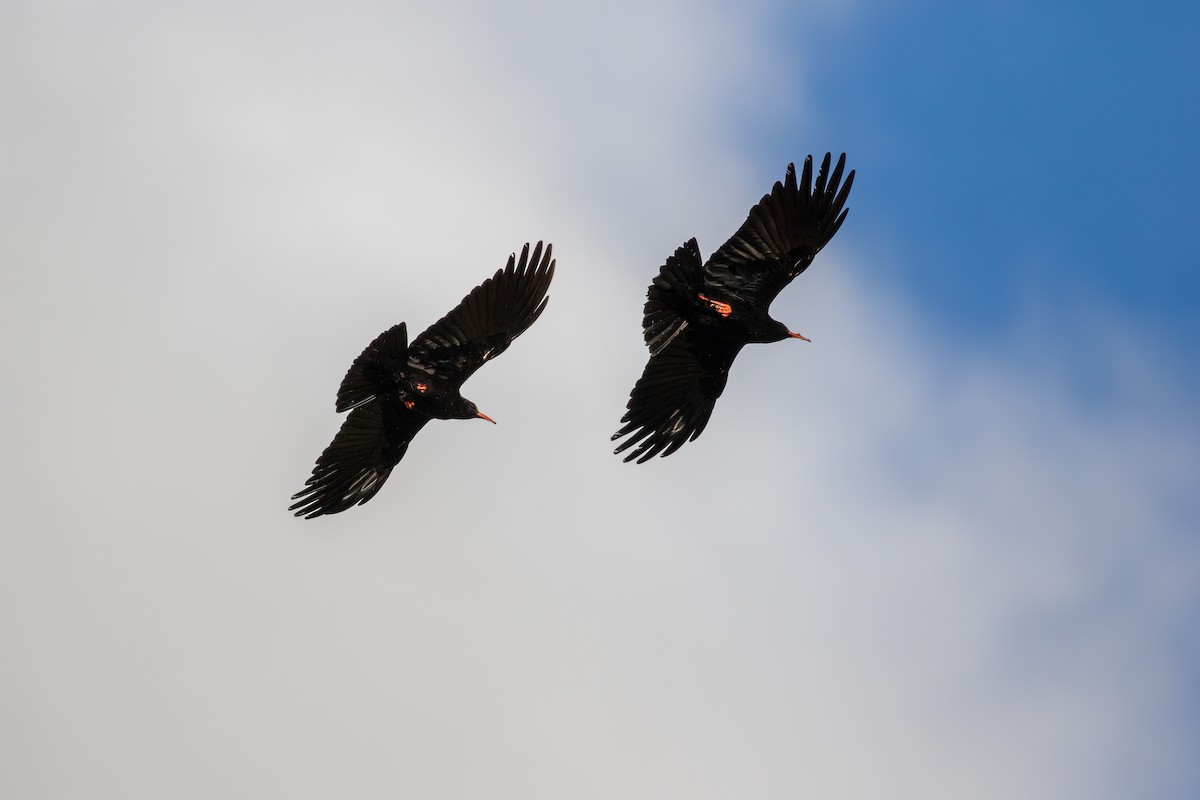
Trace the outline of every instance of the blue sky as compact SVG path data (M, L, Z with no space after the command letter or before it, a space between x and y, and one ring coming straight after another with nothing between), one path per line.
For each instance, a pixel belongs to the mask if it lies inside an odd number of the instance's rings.
M857 222L878 231L904 269L877 278L894 284L948 331L986 340L1012 326L1024 296L1033 292L1068 319L1083 305L1098 306L1123 318L1173 355L1192 389L1198 377L1188 343L1197 339L1200 230L1193 219L1200 164L1194 145L1200 133L1200 58L1194 45L1200 14L1190 3L1164 3L1135 7L1120 3L915 3L857 3L844 15L810 22L801 11L786 16L777 33L796 53L818 113L795 121L813 140L835 142L853 152L870 177L872 191L856 207ZM773 149L785 146L775 129L753 131Z
M562 798L1194 798L1200 788L1199 593L1194 247L1196 11L1130 13L1113 5L948 5L611 0L607 3L215 3L9 3L0 10L0 100L12 112L0 133L0 352L16 389L0 396L5 529L0 538L3 796ZM858 172L845 227L771 312L814 340L745 349L704 435L672 456L636 468L612 456L609 439L646 357L638 328L647 284L666 256L692 235L711 254L793 160L842 149ZM420 331L529 240L552 240L559 263L546 314L463 391L500 424L429 424L376 499L343 515L300 522L285 510L339 423L332 401L344 369L377 333L403 320Z

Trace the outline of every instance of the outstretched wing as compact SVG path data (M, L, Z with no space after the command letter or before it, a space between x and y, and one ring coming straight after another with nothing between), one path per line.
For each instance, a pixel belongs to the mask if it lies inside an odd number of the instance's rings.
M725 340L692 340L703 335L684 329L649 360L642 376L632 390L626 413L621 421L625 425L612 436L612 440L629 437L613 450L618 454L636 445L636 449L624 458L626 462L636 459L640 464L657 455L668 456L688 441L696 439L706 426L716 402L725 387L729 368L743 345Z
M336 411L341 412L361 406L387 390L396 388L392 375L406 367L408 354L406 325L402 322L379 335L355 360L342 381L337 394Z
M654 356L659 352L687 327L688 323L673 306L679 296L692 294L704 285L703 267L696 239L692 238L677 249L674 255L670 256L650 285L644 307L643 328L645 342Z
M855 176L853 169L841 185L845 162L844 152L830 173L831 154L826 153L814 186L812 179L812 156L806 156L799 185L793 164L789 163L783 183L776 182L771 192L752 208L747 219L733 236L714 253L704 268L706 283L766 308L786 285L809 266L818 252L830 241L845 220L848 210L843 208Z
M352 410L332 442L318 459L305 488L291 498L297 502L288 508L298 516L309 518L340 512L369 500L377 493L405 452L409 443L430 418L409 411L397 396L380 394L377 402L366 403Z
M458 387L486 362L504 352L514 339L527 329L543 311L548 300L545 296L554 273L555 263L552 259L552 247L538 242L530 255L529 243L523 247L519 263L511 254L506 266L467 295L459 305L415 339L409 349L409 364Z

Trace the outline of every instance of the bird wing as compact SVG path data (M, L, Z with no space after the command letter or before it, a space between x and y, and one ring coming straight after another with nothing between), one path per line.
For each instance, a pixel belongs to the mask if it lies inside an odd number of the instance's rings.
M338 390L336 408L338 412L347 411L367 403L389 388L395 388L391 376L407 365L407 333L405 323L401 322L378 336L355 360L347 372Z
M855 176L853 169L840 184L846 161L844 152L830 173L831 154L826 153L814 186L812 178L812 156L805 157L801 179L798 186L794 165L789 163L783 183L779 182L750 211L747 219L733 236L715 252L704 267L704 280L708 286L719 289L766 308L786 285L809 266L818 252L830 241L845 220L848 210L843 208Z
M650 285L644 307L643 328L645 342L653 355L657 354L687 327L687 322L672 305L681 294L690 294L704 285L704 272L696 238L692 238L677 249L674 255L670 256Z
M319 457L304 489L293 496L297 502L288 509L307 518L340 512L369 500L377 493L405 452L409 443L430 418L408 410L397 396L380 394L377 401L353 408L332 442Z
M729 369L742 344L726 340L717 340L696 331L685 329L673 338L651 357L631 393L626 412L621 421L625 425L612 436L612 440L629 437L613 450L618 454L636 444L636 449L623 459L627 462L636 458L640 464L657 455L668 456L688 441L698 437L708 422L716 401L724 389Z
M486 362L504 352L514 339L527 329L543 311L548 300L545 295L553 276L556 262L552 260L552 246L547 245L543 254L542 242L538 242L530 255L529 243L523 247L519 263L511 254L506 266L466 295L459 305L415 339L409 349L409 363L457 387Z

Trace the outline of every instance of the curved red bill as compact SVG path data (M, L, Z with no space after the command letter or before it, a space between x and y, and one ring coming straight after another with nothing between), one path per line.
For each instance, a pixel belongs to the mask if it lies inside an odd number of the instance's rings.
M801 334L789 331L787 335L792 338L799 339L811 343L812 340Z
M493 423L491 424L496 424L494 420L489 417L481 412L477 412L476 417L487 421Z

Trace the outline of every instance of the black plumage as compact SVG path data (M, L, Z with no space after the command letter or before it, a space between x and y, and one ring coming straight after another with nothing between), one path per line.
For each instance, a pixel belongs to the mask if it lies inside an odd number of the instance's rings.
M519 261L511 254L505 267L467 294L459 305L409 343L404 322L380 334L354 361L338 389L336 410L350 412L336 436L317 461L312 474L289 509L307 518L340 512L373 498L404 454L411 440L430 419L490 419L459 393L463 383L485 363L499 355L541 315L549 299L545 296L556 269L551 246L538 243L531 252L528 243L523 247Z
M738 231L703 264L696 240L691 238L670 257L650 285L644 310L643 333L651 357L632 391L621 426L611 439L627 438L613 452L635 448L624 460L642 463L657 455L668 456L701 434L724 387L734 359L745 344L777 342L789 337L808 340L769 316L769 306L782 289L807 268L844 222L849 209L843 209L855 175L852 170L842 184L845 153L830 172L831 154L826 154L814 184L812 157L806 157L799 184L793 164L788 165L785 178L755 205Z

